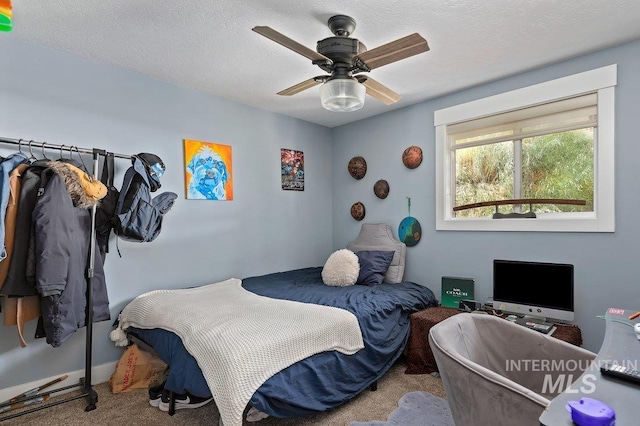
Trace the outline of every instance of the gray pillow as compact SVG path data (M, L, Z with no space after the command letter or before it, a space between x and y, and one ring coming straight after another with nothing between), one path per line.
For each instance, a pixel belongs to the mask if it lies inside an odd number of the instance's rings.
M355 284L370 285L374 285L381 284L390 265L394 255L394 251L384 251L364 250L356 253L360 267L358 278Z
M397 283L402 282L405 268L406 245L393 237L393 232L391 228L388 224L370 224L366 223L361 225L361 230L357 238L347 244L346 248L354 252L366 250L373 250L394 251L395 253L392 261L384 277L383 282L388 283Z

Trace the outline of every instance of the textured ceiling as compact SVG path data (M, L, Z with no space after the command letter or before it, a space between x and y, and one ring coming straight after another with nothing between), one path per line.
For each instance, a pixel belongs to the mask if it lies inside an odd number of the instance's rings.
M640 0L372 0L366 1L252 0L13 0L14 31L2 35L57 49L252 106L332 127L386 112L468 87L632 40L640 38ZM317 41L332 35L325 23L335 13L354 17L358 25L353 35L370 49L415 32L427 39L431 51L372 70L371 76L403 97L397 104L386 106L369 96L360 111L344 113L325 111L320 104L317 86L291 97L277 96L276 92L323 73L307 59L252 31L255 25L268 26L314 50Z

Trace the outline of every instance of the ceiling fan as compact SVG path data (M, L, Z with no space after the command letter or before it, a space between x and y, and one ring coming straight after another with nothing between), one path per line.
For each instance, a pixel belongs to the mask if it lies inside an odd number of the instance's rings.
M311 60L313 64L330 74L313 77L279 92L278 95L290 96L320 84L320 94L322 107L334 111L353 111L361 108L364 104L365 93L385 104L390 105L399 101L401 96L365 74L376 68L428 51L429 47L426 40L417 33L412 34L367 51L364 44L357 39L348 37L355 29L356 23L354 19L345 15L334 15L328 21L328 27L334 35L317 42L316 52L267 26L256 26L252 30Z

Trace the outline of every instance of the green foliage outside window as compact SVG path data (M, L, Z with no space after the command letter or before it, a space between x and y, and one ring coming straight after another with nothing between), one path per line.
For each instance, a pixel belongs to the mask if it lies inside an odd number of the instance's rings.
M586 200L587 206L559 205L532 205L535 213L593 211L594 177L594 147L593 128L588 128L522 139L522 185L520 198L546 198ZM509 141L458 149L456 153L456 205L515 198L514 193L514 142ZM456 217L490 217L495 211L495 207L487 207L458 211ZM500 211L504 213L513 211L514 206L501 206ZM522 206L522 211L529 211L529 205Z

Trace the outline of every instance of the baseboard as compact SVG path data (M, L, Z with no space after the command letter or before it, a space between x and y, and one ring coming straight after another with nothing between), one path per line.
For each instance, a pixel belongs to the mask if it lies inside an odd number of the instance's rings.
M4 389L0 389L0 401L6 401L20 394L38 387L61 376L59 375L50 377ZM102 383L107 382L115 370L117 361L94 366L91 371L92 385L96 385ZM84 367L83 369L67 373L68 377L63 381L51 386L50 388L46 388L45 391L53 390L79 383L80 379L86 376ZM77 390L78 387L61 391L55 395L60 395Z

